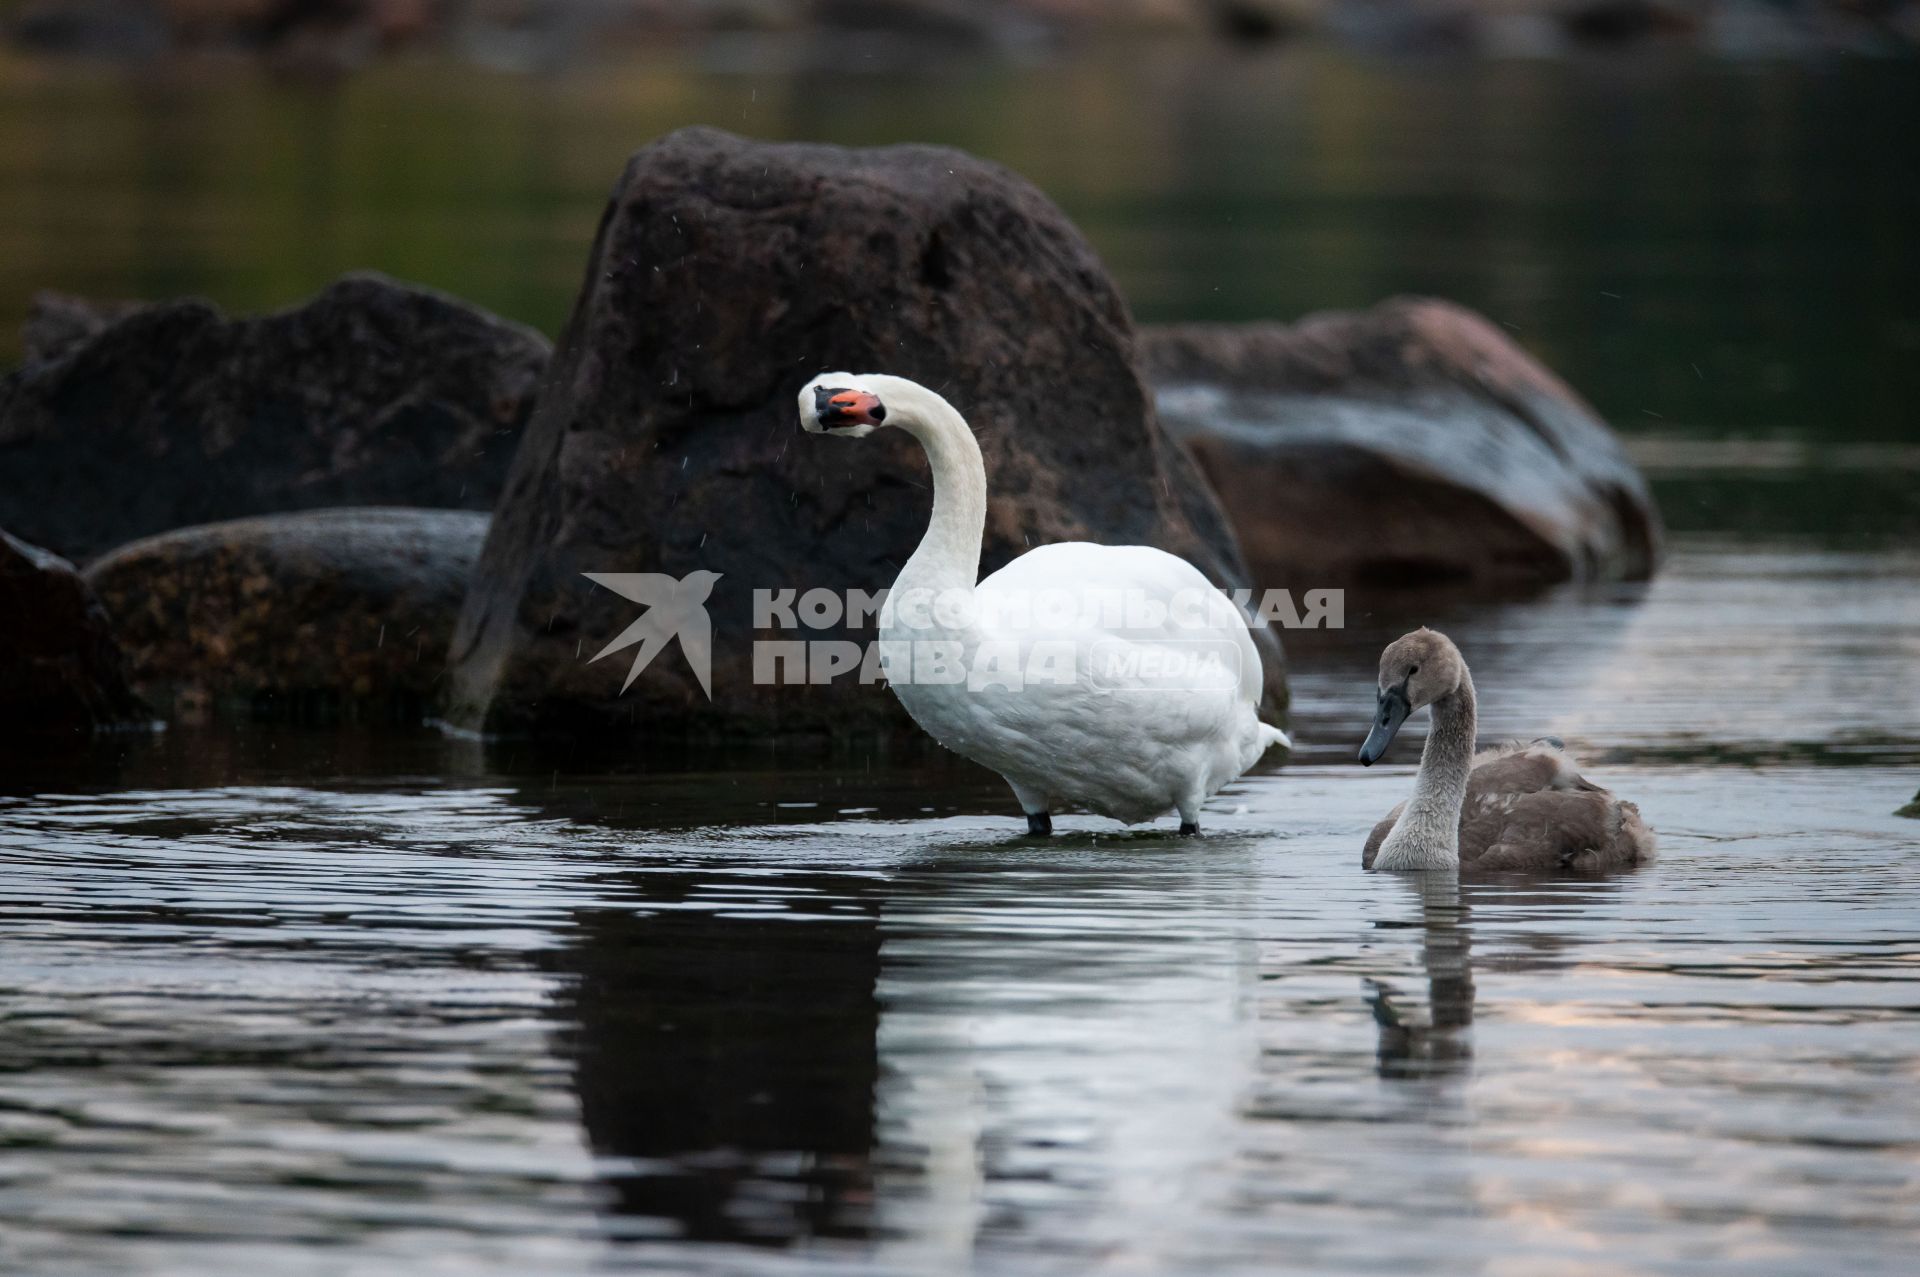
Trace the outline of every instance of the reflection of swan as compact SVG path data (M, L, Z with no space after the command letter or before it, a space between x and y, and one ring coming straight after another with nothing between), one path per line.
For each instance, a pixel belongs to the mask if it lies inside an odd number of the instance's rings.
M1464 865L1480 870L1608 870L1647 862L1654 853L1654 839L1634 805L1583 779L1555 740L1474 754L1476 719L1475 688L1462 656L1447 636L1422 628L1387 645L1380 662L1377 719L1359 753L1368 766L1381 757L1400 726L1414 710L1432 705L1432 723L1412 797L1376 826L1363 853L1363 867L1384 870L1450 870Z
M894 864L885 887L882 948L877 1234L884 1239L872 1265L887 1272L991 1272L1009 1239L1066 1237L1066 1264L1076 1270L1118 1256L1140 1272L1181 1268L1158 1252L1189 1237L1196 1186L1212 1183L1242 1121L1250 1070L1260 1058L1260 1022L1247 1005L1264 994L1250 919L1255 841L1223 839L1199 862L1163 838L1073 838L1071 849L942 838L943 829Z
M1428 1017L1424 1023L1402 1011L1396 991L1384 981L1368 980L1368 998L1378 1030L1378 1070L1382 1077L1416 1077L1460 1070L1473 1054L1465 1031L1472 1025L1475 993L1470 957L1471 937L1460 881L1454 875L1424 875L1408 883L1420 896L1423 934L1422 959L1428 982Z
M1473 968L1474 933L1477 927L1482 966L1504 972L1558 970L1574 965L1578 934L1540 927L1541 918L1588 916L1619 894L1620 879L1496 879L1463 882L1453 874L1423 874L1401 880L1419 901L1422 934L1421 963L1427 982L1427 1010L1424 1017L1404 1005L1405 999L1393 985L1377 978L1364 981L1378 1031L1378 1072L1382 1077L1419 1078L1461 1071L1474 1055L1467 1032L1475 1021L1477 992ZM1524 920L1529 924L1510 931L1501 926L1501 919Z
M1079 807L1132 824L1178 808L1184 833L1197 833L1201 803L1287 737L1256 717L1263 684L1261 661L1243 617L1192 564L1154 548L1072 542L1037 547L976 585L986 511L986 473L972 430L946 399L914 382L893 376L832 373L815 378L800 394L800 420L807 431L859 437L883 426L903 428L923 445L930 463L935 497L928 531L893 585L881 629L882 645L912 643L913 678L888 678L911 717L940 743L998 772L1011 784L1034 834L1049 834L1054 807ZM936 643L958 654L959 682L923 675Z

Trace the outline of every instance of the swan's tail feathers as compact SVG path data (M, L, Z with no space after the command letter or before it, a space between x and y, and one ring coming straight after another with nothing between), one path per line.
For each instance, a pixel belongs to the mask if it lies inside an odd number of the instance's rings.
M1621 833L1630 857L1626 863L1643 865L1654 862L1657 852L1657 837L1654 830L1644 823L1637 805L1625 801L1618 803Z
M1280 728L1261 722L1259 726L1260 730L1260 747L1262 753L1276 745L1292 749L1292 742L1290 736Z

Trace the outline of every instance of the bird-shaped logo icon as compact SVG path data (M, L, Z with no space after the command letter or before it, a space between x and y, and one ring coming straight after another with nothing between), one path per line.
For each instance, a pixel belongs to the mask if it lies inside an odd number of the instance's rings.
M697 569L680 580L663 573L583 573L588 579L628 599L647 606L648 610L590 659L589 663L638 643L640 647L620 692L624 693L660 651L677 636L694 674L711 701L712 624L704 606L721 574Z

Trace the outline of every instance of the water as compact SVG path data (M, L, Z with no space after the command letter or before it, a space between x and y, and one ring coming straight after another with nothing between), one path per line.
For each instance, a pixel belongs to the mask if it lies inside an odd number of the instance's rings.
M918 140L959 145L1027 174L1072 215L1111 267L1140 318L1152 320L1286 318L1411 290L1450 297L1488 313L1629 430L1719 437L1911 442L1911 408L1920 391L1920 169L1908 141L1920 130L1920 78L1910 60L1732 64L1648 55L1557 62L1448 60L1368 61L1308 50L1252 55L1148 45L1035 66L969 63L871 74L732 57L624 60L550 76L482 72L465 65L390 63L340 83L291 82L230 64L157 67L136 77L62 64L0 63L0 365L14 358L16 324L35 288L137 298L202 293L242 311L292 303L346 270L371 267L448 290L552 333L565 321L605 195L630 151L675 126L702 122L753 135L871 144Z
M551 78L402 63L332 85L284 83L236 66L156 68L134 78L69 64L0 64L0 362L33 287L152 297L199 291L241 310L290 302L360 265L437 285L553 331L565 315L606 186L631 147L696 120L765 135L956 142L1032 175L1083 224L1145 319L1279 317L1421 289L1479 306L1571 379L1621 426L1680 536L1658 580L1467 604L1355 598L1339 634L1291 633L1298 757L1221 795L1198 842L1066 816L1049 844L1027 843L1000 782L951 760L765 750L594 766L410 732L359 734L229 725L0 758L0 1269L45 1274L879 1272L1899 1273L1920 1241L1920 825L1890 815L1920 784L1920 462L1910 409L1920 391L1920 170L1899 143L1920 125L1920 81L1906 62L1724 65L1637 56L1565 63L1359 62L1326 54L1130 56L1026 67L957 63L918 75L822 76L755 63L614 65ZM1453 633L1474 665L1487 737L1560 735L1660 831L1662 860L1614 879L1417 885L1357 871L1363 834L1409 787L1418 723L1379 769L1354 767L1380 644L1422 621Z
M1459 606L1443 619L1475 661L1491 736L1558 731L1660 829L1663 859L1615 879L1419 885L1357 871L1363 832L1407 790L1416 734L1370 772L1347 761L1370 716L1371 621L1296 653L1302 762L1245 780L1213 803L1201 842L1069 816L1050 844L1029 843L997 781L958 764L759 756L717 770L572 773L425 734L353 739L263 728L118 743L87 759L16 764L0 808L0 1267L43 1274L460 1271L1270 1272L1278 1261L1324 1271L1903 1272L1919 1236L1920 828L1893 816L1920 772L1920 558L1904 554L1787 556L1698 546L1652 586L1562 590L1529 604Z

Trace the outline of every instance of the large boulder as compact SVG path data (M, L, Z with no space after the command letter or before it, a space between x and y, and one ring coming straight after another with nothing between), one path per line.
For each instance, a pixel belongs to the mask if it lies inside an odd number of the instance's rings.
M940 389L971 419L985 455L990 491L983 570L992 571L1029 547L1072 538L1155 545L1191 560L1219 584L1242 585L1245 573L1224 515L1189 458L1162 434L1134 358L1130 316L1100 262L1060 211L1018 176L957 151L919 146L867 150L754 142L699 128L673 134L633 156L603 216L585 281L499 508L454 645L449 714L465 727L713 734L905 724L894 698L878 686L756 687L752 667L755 589L877 590L890 584L926 529L931 497L924 459L913 440L893 430L858 444L800 434L795 393L814 373L833 369L898 373ZM677 649L656 658L623 696L628 659L587 660L637 618L639 607L581 574L654 572L683 578L700 569L722 574L707 603L713 629L712 704ZM1285 700L1278 642L1262 634L1272 699ZM870 630L762 634L762 638L871 638Z
M54 359L98 335L113 323L141 309L142 303L127 301L105 301L49 291L42 291L34 295L21 331L22 362L31 363Z
M106 612L70 562L0 531L0 682L0 729L10 735L83 735L100 729L146 722L152 717L128 683L126 666Z
M1342 582L1375 587L1514 587L1571 579L1642 578L1654 571L1663 529L1647 485L1605 423L1571 389L1481 317L1451 303L1405 297L1363 312L1314 315L1295 324L1184 325L1144 329L1140 343L1166 428L1186 444L1221 495L1259 584L1295 588Z
M286 718L395 714L416 719L430 705L472 567L486 535L488 516L477 512L390 508L346 508L243 519L177 530L122 546L94 563L85 575L114 621L138 687L168 711L192 717L216 707Z
M488 510L497 497L546 367L550 347L538 334L436 293L366 275L345 277L299 308L260 317L230 319L206 302L190 300L143 306L119 315L48 297L27 327L29 362L0 383L0 523L77 560L160 530L246 515L333 506L391 504Z

